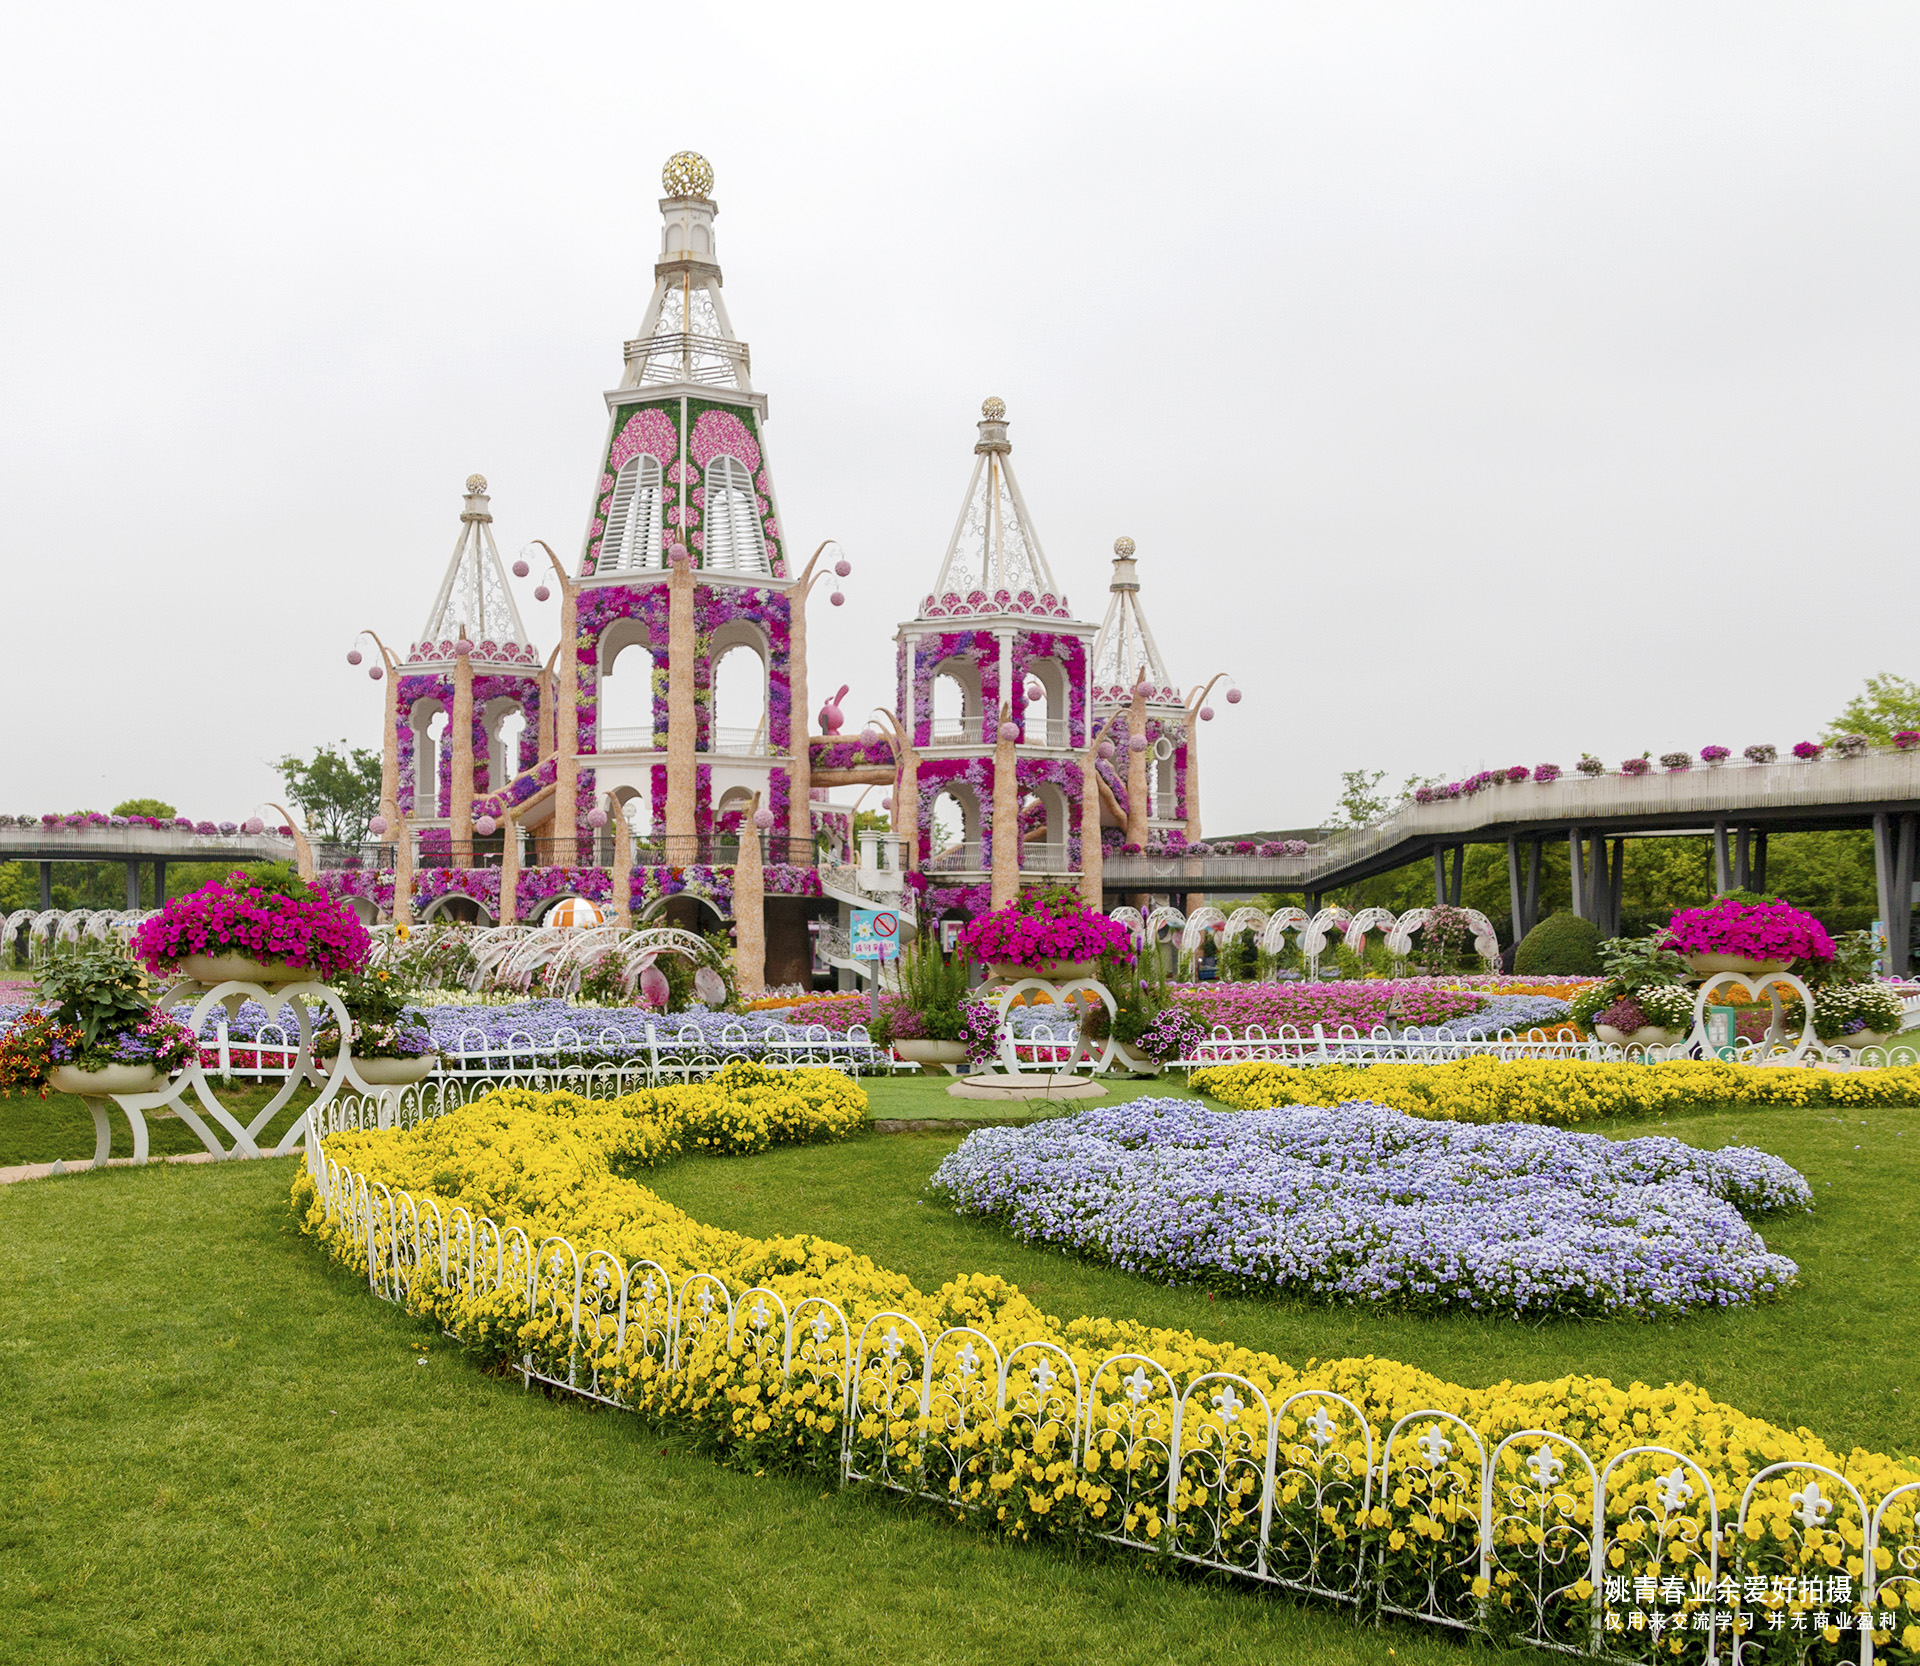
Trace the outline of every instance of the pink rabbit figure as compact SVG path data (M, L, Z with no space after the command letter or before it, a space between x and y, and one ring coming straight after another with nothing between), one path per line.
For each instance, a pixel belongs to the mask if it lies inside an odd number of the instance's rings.
M819 720L822 733L826 735L838 735L845 720L843 711L839 703L849 691L850 685L842 685L836 694L823 705L819 713Z

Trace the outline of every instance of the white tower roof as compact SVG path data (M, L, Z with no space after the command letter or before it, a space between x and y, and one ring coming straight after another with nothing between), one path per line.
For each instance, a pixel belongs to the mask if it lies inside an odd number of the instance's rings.
M1109 603L1094 645L1091 674L1093 699L1098 704L1122 703L1130 699L1135 680L1144 673L1148 688L1148 700L1156 704L1181 703L1180 689L1170 680L1141 603L1133 539L1123 536L1116 540Z
M725 307L713 228L718 206L712 199L713 170L705 158L685 150L672 156L663 168L662 237L654 290L636 337L626 343L622 388L689 383L752 392L748 346L736 337Z
M454 643L463 632L475 645L471 657L475 665L540 668L542 658L529 639L512 596L494 539L485 477L475 474L467 480L460 534L421 635L406 658L409 665L450 663L455 655Z
M1007 614L1066 619L1071 616L1066 597L1058 591L1011 467L1005 404L991 397L983 403L973 474L933 592L922 601L922 619Z

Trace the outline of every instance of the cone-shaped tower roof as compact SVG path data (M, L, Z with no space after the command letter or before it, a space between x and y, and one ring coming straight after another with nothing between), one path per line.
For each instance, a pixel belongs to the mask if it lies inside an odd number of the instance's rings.
M409 665L450 664L455 656L455 642L463 634L475 644L471 657L475 666L538 668L543 663L519 617L491 530L492 521L485 477L475 474L467 480L460 533L423 630L406 659Z
M1005 404L996 397L983 402L973 473L934 590L922 601L921 619L1007 614L1066 619L1072 615L1054 580L1012 470Z
M1144 674L1148 687L1148 700L1155 704L1180 704L1180 689L1171 681L1141 603L1134 542L1129 536L1116 539L1108 608L1095 641L1091 668L1092 696L1097 706L1127 702L1137 678Z

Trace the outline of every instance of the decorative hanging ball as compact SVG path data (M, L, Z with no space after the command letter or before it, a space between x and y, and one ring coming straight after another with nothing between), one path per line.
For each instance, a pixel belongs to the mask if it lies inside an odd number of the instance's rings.
M539 584L534 591L534 597L537 602L545 602L550 598L551 590L544 584Z
M1128 747L1130 752L1136 754L1144 753L1148 748L1148 739L1142 735L1135 735L1129 738Z
M371 680L379 681L384 677L384 668L377 664L369 668L368 673Z
M1150 685L1143 679L1134 684L1132 692L1135 696L1145 698L1150 692Z
M609 820L606 810L597 806L588 813L586 818L588 825L597 830L606 826Z
M670 564L677 566L685 564L689 558L688 549L683 543L675 542L669 546L667 554Z
M548 914L542 923L547 926L568 929L585 929L599 926L605 923L605 914L598 905L584 898L571 897L562 900Z
M753 818L754 826L763 831L770 829L774 824L774 815L770 809L763 807L755 811Z
M1001 741L1010 743L1018 741L1020 733L1019 727L1009 720L999 725L998 736Z
M531 569L529 563L523 558L516 558L512 565L512 571L515 577L524 579L530 575Z
M483 815L475 822L475 830L482 837L490 836L497 830L498 824L492 815Z
M249 836L256 836L264 832L264 822L257 816L248 818L242 825L242 831Z
M1025 686L1025 697L1030 702L1037 702L1043 699L1045 691L1042 685L1036 681L1030 681Z
M863 746L871 747L877 743L881 738L880 732L874 724L869 724L862 730L860 738Z
M1111 760L1115 755L1116 748L1111 740L1103 739L1096 746L1096 756L1104 761Z
M357 666L362 663L363 656L357 647L350 650L347 656L347 663L351 666Z
M384 816L376 815L369 820L368 831L377 838L385 835L388 830L389 824Z
M1203 706L1200 710L1198 714L1201 721L1209 722L1213 720L1215 715L1214 710L1211 706Z
M1241 690L1236 687L1229 689L1226 695L1226 699L1229 704L1239 704L1243 697Z
M472 654L474 644L468 639L463 637L454 642L454 652L457 657L464 658L468 657Z
M841 557L834 565L833 570L836 576L844 579L849 576L852 570L851 562Z
M840 590L836 590L830 594L829 600L832 606L837 607L844 606L846 598Z

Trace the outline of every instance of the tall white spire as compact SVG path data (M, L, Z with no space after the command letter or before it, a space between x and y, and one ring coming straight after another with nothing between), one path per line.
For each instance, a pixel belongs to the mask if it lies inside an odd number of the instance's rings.
M486 478L476 473L467 479L460 533L422 633L407 658L410 664L451 662L455 643L462 633L476 645L471 653L474 665L540 666L541 660L520 619L493 537Z
M1109 603L1095 643L1091 665L1092 695L1097 704L1121 703L1130 698L1136 679L1144 673L1148 686L1148 699L1157 704L1180 702L1180 690L1172 683L1141 604L1134 541L1124 535L1116 540Z
M1012 468L1004 402L992 396L983 402L974 470L935 587L922 603L921 618L1014 614L1059 618L1071 617L1065 596L1059 593L1030 518Z
M625 344L624 388L684 383L751 391L749 348L735 336L724 302L713 228L718 209L711 196L714 173L706 159L689 150L673 155L663 167L662 236L654 290L637 336Z

